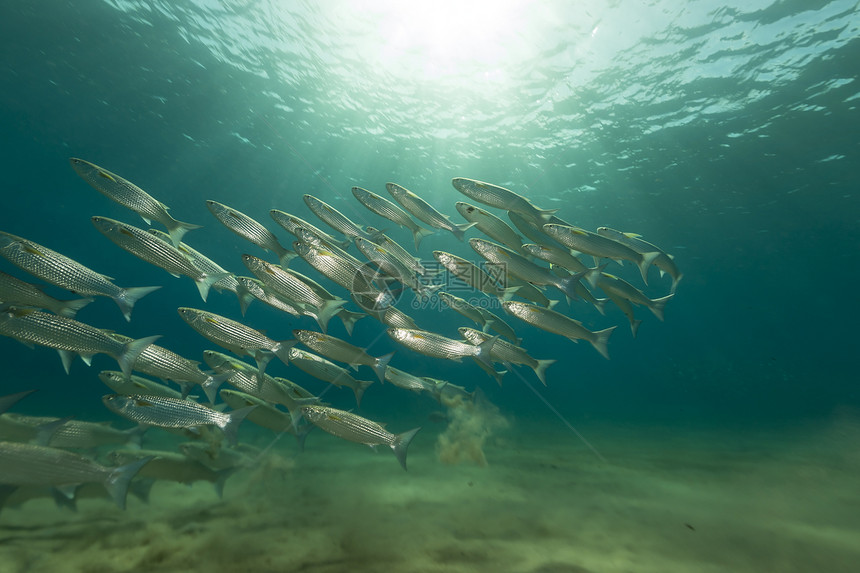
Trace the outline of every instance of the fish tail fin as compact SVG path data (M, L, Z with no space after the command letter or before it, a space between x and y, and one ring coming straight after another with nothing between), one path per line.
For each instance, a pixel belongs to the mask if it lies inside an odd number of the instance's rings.
M670 288L670 293L674 294L676 290L678 284L683 277L683 274L678 274L672 278L672 284Z
M326 332L328 323L330 320L340 309L347 301L343 299L335 299L331 300L327 300L318 308L317 317L317 321L323 332Z
M292 260L298 256L298 254L292 250L285 248L283 248L276 253L279 259L279 263L283 268L287 268L289 264Z
M299 342L295 339L288 340L280 341L278 345L276 350L273 351L275 356L277 356L285 365L289 365L289 350Z
M194 386L194 383L187 381L176 381L180 389L181 398L186 399L189 395Z
M272 359L275 354L272 352L260 349L254 352L253 356L257 365L257 371L256 378L258 382L262 383L265 375L265 368Z
M138 424L138 425L125 431L128 438L126 444L128 446L132 449L141 449L143 437L150 426L143 424Z
M536 364L533 368L534 371L539 380L546 386L545 372L548 367L557 361L554 359L538 359Z
M233 273L225 272L223 273L204 274L201 278L195 279L195 283L204 302L206 302L210 288L217 282L232 275Z
M492 362L492 349L495 343L498 339L500 335L496 335L491 338L489 338L477 346L478 351L474 358L480 361L492 371L495 371ZM500 378L496 380L501 384Z
M513 286L509 287L505 287L503 290L502 295L498 298L500 302L505 302L511 300L520 288L520 286Z
M571 300L579 300L580 296L577 292L578 285L580 284L580 280L588 271L572 275L558 280L556 284L559 289L564 293L569 305Z
M313 424L306 424L303 428L294 427L295 431L295 436L297 440L298 446L300 452L304 452L306 439L311 430L315 427Z
M651 311L660 321L664 321L664 308L667 302L673 298L674 294L669 294L669 295L656 299L652 299L648 307Z
M636 337L640 324L641 326L642 320L640 319L633 319L630 323L632 334L634 338Z
M408 447L416 434L420 431L421 427L418 427L406 432L396 435L391 447L394 453L394 454L405 471L407 470L406 459L407 451Z
M35 445L45 446L49 446L52 438L60 428L74 418L70 416L67 417L44 423L37 426L34 441Z
M299 429L299 425L303 418L301 407L318 404L320 403L319 397L311 397L309 398L295 399L291 405L285 405L289 412L291 417L292 425L293 430L298 433Z
M380 383L384 383L386 369L390 361L394 354L394 351L378 358L373 368L377 375L380 381Z
M361 399L365 391L374 381L355 380L359 385L353 388L356 400L356 405L360 408Z
M37 391L35 388L30 390L24 391L4 396L0 396L0 414L1 414L10 409L15 404L24 398Z
M458 240L464 241L465 235L465 231L469 229L477 224L475 221L470 223L458 224L452 224L452 228L451 231Z
M116 359L123 373L126 380L130 379L134 364L140 354L150 345L162 336L160 334L130 341L123 345L122 351Z
M64 301L57 308L57 314L69 318L74 318L77 312L90 303L95 299L87 297L79 299Z
M650 252L642 255L637 265L638 266L644 282L648 286L648 281L647 276L649 267L653 264L655 259L662 254L659 252Z
M240 282L237 288L236 293L240 306L240 310L243 317L244 317L250 304L254 300L254 296L249 292L247 288L243 286Z
M218 388L233 375L233 371L223 373L214 375L210 375L200 384L209 401L214 404L216 400Z
M434 234L436 230L429 229L416 225L416 229L412 230L416 252L419 250L419 246L422 240L427 236Z
M606 312L605 308L607 303L609 299L605 298L597 299L595 298L593 302L594 307L597 309L600 314L605 316L605 312Z
M220 500L223 498L223 492L227 479L237 472L238 467L231 467L215 471L216 478L213 484L216 494Z
M347 333L351 336L356 322L367 315L366 313L356 312L349 311L341 308L336 314L339 316Z
M535 208L537 214L539 219L545 223L550 222L553 216L559 209L545 209Z
M167 225L166 223L171 241L175 247L179 247L183 237L189 231L201 228L203 226L184 222L171 218Z
M113 297L114 300L120 308L126 320L130 322L132 309L137 301L152 292L162 287L160 286L152 287L135 287L123 289L117 296Z
M119 508L124 510L126 506L126 499L129 485L134 477L140 470L144 466L152 460L155 456L148 456L125 465L112 469L104 481L104 486L112 498Z
M615 330L616 326L612 326L612 327L602 330L594 332L594 339L590 342L598 352L608 360L609 358L607 342L611 334Z
M230 445L236 446L238 442L238 438L237 434L239 426L246 417L249 414L258 407L255 405L254 405L231 411L227 413L227 420L222 427L225 437Z

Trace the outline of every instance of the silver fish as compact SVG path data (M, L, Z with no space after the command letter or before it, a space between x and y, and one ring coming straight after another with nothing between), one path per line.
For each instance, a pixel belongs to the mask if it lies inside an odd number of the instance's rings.
M564 336L577 343L578 339L587 340L604 358L609 359L607 344L609 338L616 327L615 326L602 330L593 332L584 327L581 322L549 309L534 305L513 301L507 301L502 304L506 311L527 323L543 330Z
M652 263L663 273L669 274L672 279L672 283L670 292L674 293L678 283L681 279L683 275L675 264L674 257L666 253L662 249L642 239L639 234L618 231L607 227L601 227L596 230L599 235L612 239L619 242L644 255L651 252L659 252L660 254Z
M103 353L115 358L126 376L130 375L134 363L141 352L161 336L157 335L122 343L101 330L73 319L33 310L12 308L0 313L0 334L28 343L46 346L58 350L67 374L75 354L79 355L88 365L93 355Z
M619 308L629 321L633 337L637 337L638 330L642 322L641 318L636 320L633 306L630 301L626 298L621 297L614 294L607 294L608 299L610 300Z
M296 424L301 419L300 406L319 402L318 398L300 386L288 380L281 378L274 378L266 374L261 375L257 369L244 362L231 357L219 352L208 350L204 352L204 360L216 372L229 374L227 382L239 390L271 403L281 404L287 408Z
M2 414L10 409L11 407L24 398L37 391L34 389L6 395L0 396L0 414Z
M297 241L292 244L297 253L309 264L329 279L352 292L364 293L372 296L380 291L372 284L376 277L368 264L358 266L346 258L340 256L334 252L324 248L320 248Z
M386 250L401 261L405 267L409 268L414 272L420 275L427 275L427 270L422 264L420 258L412 256L404 248L381 231L373 227L367 227L367 232L373 242Z
M289 413L278 410L269 403L257 397L236 390L222 389L219 394L223 401L234 411L251 406L257 407L247 416L247 420L257 425L271 430L275 432L295 432L292 418Z
M353 187L352 192L356 199L371 211L411 231L413 235L416 252L418 249L421 241L424 237L434 233L433 230L424 228L414 222L406 212L395 204L381 196L360 187ZM371 237L375 242L379 242L375 237Z
M614 295L614 298L622 298L627 300L634 304L646 306L660 321L664 321L664 308L666 304L674 295L672 294L656 299L650 299L638 289L626 281L614 275L607 273L600 273L597 284L607 295Z
M487 365L492 369L491 351L497 337L493 337L480 345L474 345L469 343L448 338L429 331L406 329L392 327L387 329L389 336L397 342L414 351L428 356L442 358L459 362L466 356L471 356Z
M455 189L470 198L483 204L508 211L514 211L534 221L548 221L550 216L555 213L558 209L541 210L524 197L503 187L472 179L459 177L452 179L452 184Z
M186 232L202 226L178 221L168 214L168 207L129 181L90 162L76 158L70 158L70 162L74 170L88 183L94 188L112 200L138 213L147 224L154 220L159 222L167 228L173 244L178 246Z
M414 193L394 183L387 183L386 188L389 193L404 209L420 220L435 228L449 231L459 240L463 241L465 231L474 226L474 223L460 224L456 224L451 222L448 216L441 213L424 200Z
M113 299L120 308L126 320L130 322L132 309L136 301L160 287L144 287L122 288L112 283L110 277L100 274L65 256L33 242L4 232L0 232L0 253L18 267L47 282L84 296L105 296Z
M226 480L235 472L234 468L219 471L215 471L194 459L190 459L182 454L170 451L121 449L112 451L107 455L107 459L114 464L132 463L142 458L152 460L143 467L138 475L139 477L163 481L171 481L189 485L198 481L207 481L212 483L219 498L223 496L223 490Z
M0 484L49 486L62 488L87 483L102 483L120 509L125 509L127 491L131 480L143 466L150 462L151 458L147 457L119 467L105 467L88 458L72 452L43 446L8 442L0 442Z
M103 396L102 401L109 410L137 423L166 428L187 428L210 425L216 426L222 430L228 442L234 446L237 442L237 430L244 418L253 410L254 406L224 413L212 409L193 401L160 396L134 395L128 396L114 394Z
M405 371L396 368L389 365L386 370L385 379L394 385L401 388L413 391L417 393L424 392L432 392L435 388L435 384L431 383L425 378L419 377Z
M546 386L545 373L546 369L557 360L553 359L536 359L530 356L527 351L523 348L499 338L493 346L492 353L494 361L525 365L533 369L536 375L541 382ZM477 345L489 340L491 336L480 331L466 327L461 327L457 330L469 343Z
M179 399L183 397L181 393L169 387L165 384L135 375L131 375L128 379L120 372L107 370L99 373L99 379L115 393L125 395L133 395L138 394L162 396L175 398Z
M183 320L200 334L209 340L239 355L247 354L255 358L261 375L273 354L286 364L288 363L288 351L294 342L288 341L276 341L269 338L258 331L234 320L206 311L181 306L178 311Z
M395 353L391 352L380 357L371 356L363 349L335 337L307 330L294 330L293 333L298 341L315 351L331 359L346 363L355 368L359 365L364 365L373 368L380 381L384 381L385 367Z
M303 407L302 412L309 421L326 432L346 440L371 446L384 444L390 447L404 470L406 470L406 459L407 449L415 435L421 428L415 428L401 434L392 434L377 423L352 413L325 406L314 405Z
M173 245L146 231L106 217L95 216L90 219L97 230L122 249L149 263L159 267L175 276L184 275L194 280L202 299L206 301L211 285L229 275L229 273L209 275L197 268L189 258Z
M350 239L357 237L365 237L366 235L359 225L358 225L329 204L309 194L304 194L303 200L312 212L321 220Z
M427 296L439 286L425 286L421 280L417 277L412 269L404 265L400 259L379 245L367 239L356 237L355 242L357 247L369 260L377 265L380 271L412 289L420 295Z
M483 258L490 262L504 267L506 273L512 274L535 285L551 285L558 289L570 299L577 300L578 296L576 292L576 286L580 279L587 277L589 273L598 273L597 269L565 277L559 277L546 268L533 263L521 255L502 246L479 238L473 238L469 240L470 246Z
M318 379L339 387L346 386L353 390L356 400L357 407L359 407L365 391L374 381L357 380L350 374L348 370L318 355L296 348L290 348L290 363L308 374Z
M465 202L456 202L455 207L460 214L468 221L476 223L476 228L492 239L521 254L526 254L522 248L523 240L508 224L495 215L483 209Z
M303 282L312 289L319 297L325 301L335 301L344 300L339 297L334 295L319 283L310 277L292 269L284 269L284 270ZM351 336L355 322L368 315L360 312L353 312L341 307L334 314L338 316L342 322L347 333Z
M315 317L315 313L306 311L304 308L300 308L292 302L287 300L280 294L276 292L261 281L252 277L240 277L236 277L243 290L253 299L259 300L264 303L274 308L288 313L296 317L306 315Z
M534 257L545 261L553 265L560 266L574 273L588 270L587 266L574 256L567 250L555 246L540 244L523 244L522 249L528 254Z
M149 344L134 361L133 370L164 380L170 380L179 384L182 389L182 397L187 396L191 387L198 384L212 403L214 402L217 389L227 377L212 376L199 368L199 362L190 360L164 347L154 344ZM124 344L133 341L129 337L116 333L109 333L109 336Z
M223 277L210 286L219 291L227 290L234 293L238 298L241 305L243 302L243 296L247 296L243 292L234 274L228 271L186 243L182 242L175 246L184 255L188 258L197 269L208 275L220 275ZM148 232L164 240L168 239L168 235L156 229L147 229Z
M619 242L578 227L550 223L543 226L543 230L554 239L563 245L574 250L591 255L598 259L603 257L613 259L620 264L621 260L627 260L636 264L646 285L648 284L647 275L649 266L660 256L660 252L653 252L642 254Z
M241 257L246 266L253 274L270 288L288 300L295 303L300 310L304 311L309 307L313 311L312 315L317 321L324 332L330 319L336 314L347 301L337 298L329 300L324 299L314 287L301 278L298 274L253 256L245 254Z
M30 416L8 413L0 417L0 440L22 442L30 442L52 447L63 448L90 449L113 444L126 444L139 447L144 429L140 427L123 430L116 429L107 424L97 423L65 418Z
M545 221L534 221L514 211L507 212L509 218L519 233L526 237L536 244L548 244L552 243L552 239L547 234L543 232L542 227Z
M285 265L297 255L293 252L282 246L271 232L259 222L241 212L221 203L211 200L206 200L207 206L214 216L229 229L238 235L266 250L273 252L277 255L281 264Z
M449 273L469 286L486 294L497 297L501 300L507 300L518 290L509 288L506 283L506 273L504 267L493 265L486 266L494 273L492 275L482 268L463 258L444 251L433 251L433 256ZM498 286L501 280L504 286Z
M294 215L275 209L271 209L270 215L276 223L292 234L299 238L298 229L306 229L326 242L339 247L345 249L352 243L350 239L339 240L308 222Z
M21 280L0 270L0 301L15 306L28 306L48 310L53 313L71 318L75 318L76 312L94 300L91 298L86 298L71 300L59 300L47 294L39 287Z
M445 305L468 319L473 321L484 328L486 324L485 317L480 308L472 304L466 300L444 291L440 291L436 293L439 298ZM488 301L493 299L484 299Z

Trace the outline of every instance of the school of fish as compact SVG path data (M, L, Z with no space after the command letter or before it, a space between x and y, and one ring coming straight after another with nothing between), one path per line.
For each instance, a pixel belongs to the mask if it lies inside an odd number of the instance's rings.
M232 292L239 300L239 316L226 317L201 308L177 307L181 319L203 339L226 351L205 349L201 362L158 345L159 334L135 339L76 320L77 313L100 296L113 299L128 322L137 303L160 286L120 287L107 276L31 239L0 231L0 254L20 276L0 270L0 335L28 344L57 349L67 373L76 356L88 363L96 353L113 357L120 369L102 371L96 376L111 391L101 401L130 429L66 418L24 416L9 411L38 388L0 393L0 506L51 495L59 505L73 506L82 496L107 496L124 509L128 492L145 499L154 480L211 482L219 496L228 477L259 460L260 452L241 443L239 429L244 422L295 435L301 448L313 427L345 440L374 447L387 445L405 471L407 449L420 427L393 434L381 423L335 407L292 381L266 373L272 358L333 386L351 388L358 408L368 388L377 381L444 401L446 396L472 397L474 393L446 381L415 375L406 370L412 353L459 362L468 357L498 383L515 366L526 366L546 386L555 357L534 358L524 344L529 325L576 342L584 340L606 359L615 326L593 331L573 317L578 304L592 305L604 316L610 302L627 318L634 338L642 321L634 309L644 306L660 320L682 276L672 256L633 233L601 227L594 232L569 223L507 188L471 179L453 178L453 188L482 207L461 200L454 206L466 222L456 223L417 194L393 182L385 186L392 200L358 186L351 189L357 205L413 234L414 254L376 227L359 225L333 206L312 195L303 195L305 205L330 233L293 214L273 208L269 215L293 239L285 244L265 225L227 205L210 199L205 204L218 221L239 236L277 257L277 263L246 253L241 258L250 276L236 275L184 242L185 234L202 226L173 219L166 205L126 179L86 160L71 158L73 171L100 193L138 214L148 226L154 220L167 229L140 228L108 217L93 216L91 222L108 240L141 260L194 281L204 305L212 289ZM368 316L380 322L379 333L390 337L399 350L381 355L327 332L329 323L337 316L350 338L356 321ZM294 317L293 339L275 341L240 318L254 299ZM672 279L667 295L652 299L632 283L604 270L609 262L632 263L647 288L651 266ZM458 324L459 340L420 328L403 308L438 308ZM430 259L417 256L422 240L441 230L470 245L478 259L435 249ZM150 427L175 434L175 450L147 450L141 446ZM75 294L61 300L49 295L33 278ZM293 268L302 259L327 286ZM361 365L374 373L362 376Z

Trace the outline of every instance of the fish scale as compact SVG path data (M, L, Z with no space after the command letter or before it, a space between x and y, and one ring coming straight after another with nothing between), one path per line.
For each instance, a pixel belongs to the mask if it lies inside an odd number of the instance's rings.
M29 444L23 444L8 442L0 442L0 479L0 483L38 485L67 485L100 481L109 469L83 456L62 450Z
M39 311L28 310L20 311L12 310L0 314L0 334L31 343L50 347L59 350L78 354L86 358L99 353L107 354L117 359L124 373L129 376L135 360L141 351L159 337L157 336L122 343L101 330L76 320ZM68 369L68 364L64 357L64 363Z
M121 509L125 509L126 495L129 484L141 468L152 460L150 456L119 467L108 468L75 453L53 448L28 444L0 442L0 484L19 485L38 485L59 487L77 485L83 483L102 483L114 501Z
M193 401L159 396L136 395L126 396L119 395L108 397L109 408L114 411L138 423L163 427L190 427L200 425L214 425L223 428L229 419L227 415L204 406Z
M414 193L394 183L386 183L386 189L399 204L418 219L433 227L449 231L459 240L463 240L465 231L475 225L474 223L462 224L455 224L451 222L448 216L441 213L420 197Z
M367 236L358 225L329 204L309 194L305 194L303 198L306 204L312 212L324 222L347 237L351 239L355 237L362 237Z
M190 259L172 244L165 241L159 237L142 229L109 218L96 216L90 219L97 229L116 245L139 258L149 263L159 267L174 275L184 275L194 280L204 301L206 301L210 286L217 281L225 277L228 273L220 275L208 275L196 267Z
M391 448L404 470L406 470L406 453L409 445L420 427L400 434L394 434L384 429L380 424L352 413L325 406L313 405L302 407L302 413L310 422L331 434L346 440L372 446L384 444Z
M433 230L423 228L412 220L408 213L390 201L381 196L360 187L353 187L352 192L356 199L371 211L411 231L413 235L416 251L418 250L421 240L428 235L433 234Z
M238 235L266 250L274 252L282 263L286 263L296 255L282 246L273 233L253 218L223 204L212 200L207 200L206 204L212 214L226 227Z
M201 226L182 222L175 219L168 214L168 207L131 182L92 163L78 158L70 158L70 163L77 174L94 188L112 200L126 207L139 214L148 225L152 219L167 227L172 243L178 246L182 238L187 231L200 228Z
M161 287L149 287L123 288L116 285L107 277L57 252L23 238L0 231L0 253L16 266L45 281L84 296L105 296L113 299L121 309L126 319L130 321L131 312L136 300Z
M0 301L14 305L29 306L49 310L54 313L73 318L80 309L92 302L93 298L85 298L74 300L60 300L48 295L35 285L26 282L4 272L0 271Z

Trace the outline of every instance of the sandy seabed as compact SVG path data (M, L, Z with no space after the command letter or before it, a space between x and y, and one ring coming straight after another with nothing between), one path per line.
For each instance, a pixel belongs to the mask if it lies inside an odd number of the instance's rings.
M860 562L860 440L860 424L843 417L828 423L755 431L698 430L641 426L579 428L598 446L606 461L601 461L557 422L544 425L513 423L483 444L488 466L441 464L434 447L441 427L427 427L410 446L408 473L382 448L377 453L316 431L308 437L307 451L297 456L295 443L282 439L256 468L241 471L228 481L223 499L217 498L211 485L202 481L190 486L166 482L155 483L148 505L130 495L126 512L101 499L82 499L76 512L56 507L51 499L36 499L0 512L0 573L149 571L266 572L414 572L419 573L516 572L530 573L855 572Z

